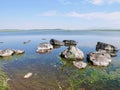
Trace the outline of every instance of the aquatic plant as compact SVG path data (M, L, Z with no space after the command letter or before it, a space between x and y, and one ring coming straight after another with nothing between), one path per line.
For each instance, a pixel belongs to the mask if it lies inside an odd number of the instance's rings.
M109 89L112 90L116 90L120 88L120 69L116 69L115 71L110 71L108 74L106 69L102 70L100 68L96 68L89 66L89 67L83 70L76 70L74 69L70 71L68 75L70 83L72 89L75 90L79 88L85 88L85 90L105 90Z
M4 72L0 69L0 90L9 90L9 87L7 81L7 77Z

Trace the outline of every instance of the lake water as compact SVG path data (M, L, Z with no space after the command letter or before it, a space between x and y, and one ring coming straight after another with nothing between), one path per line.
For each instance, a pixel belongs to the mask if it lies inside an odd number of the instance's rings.
M115 45L116 47L120 48L120 31L74 31L54 30L40 30L42 31L37 30L33 30L31 31L27 31L7 32L0 32L0 42L4 42L0 44L0 49L4 49L8 48L13 49L20 49L25 50L25 53L21 55L14 55L9 57L5 57L5 58L0 57L0 65L4 70L10 79L8 82L10 86L11 90L119 90L120 86L120 52L117 53L117 56L112 58L112 60L111 64L107 67L100 67L94 66L90 63L87 61L86 56L88 53L95 50L96 43L99 41ZM67 47L63 46L62 47L53 49L50 53L42 54L40 54L36 53L37 45L38 47L39 43L46 42L50 42L48 41L52 38L53 38L61 41L67 39L69 39L76 40L78 43L77 47L83 51L85 55L84 61L88 63L88 66L84 69L78 69L72 65L72 62L64 60L59 57L60 52L64 51ZM28 79L24 79L23 76L29 72L30 72L34 75ZM31 40L31 42L27 44L23 44L23 42L28 40Z

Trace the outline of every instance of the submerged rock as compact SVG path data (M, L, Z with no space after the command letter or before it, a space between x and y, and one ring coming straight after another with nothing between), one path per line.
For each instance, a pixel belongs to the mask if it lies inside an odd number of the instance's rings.
M0 50L0 56L2 57L14 55L12 54L15 52L9 49L4 49L6 50Z
M60 56L63 58L67 59L80 60L84 59L84 55L82 51L75 46L69 46L67 49L62 52L61 52Z
M116 56L116 53L119 49L116 47L110 44L108 44L101 42L97 42L96 48L97 52L99 50L104 50L112 56Z
M68 46L73 45L77 45L77 42L74 40L63 40L64 44L64 45Z
M23 77L26 79L30 78L33 74L30 72L28 73Z
M73 65L79 69L85 68L87 65L88 64L82 61L73 61Z
M31 42L31 40L27 40L29 41L24 41L23 44L27 44Z
M47 43L40 43L38 47L37 48L36 52L46 52L48 50L52 50L53 48L53 46L51 44Z
M26 51L22 50L19 50L15 49L13 50L15 54L22 54Z
M50 44L54 45L63 46L64 44L64 43L55 39L51 39L50 42Z
M100 50L95 52L90 52L87 57L93 64L93 65L100 66L108 66L110 64L111 60L111 56L104 50Z

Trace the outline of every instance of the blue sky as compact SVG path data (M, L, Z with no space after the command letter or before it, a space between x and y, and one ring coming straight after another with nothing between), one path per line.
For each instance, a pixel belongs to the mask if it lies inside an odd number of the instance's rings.
M0 29L50 29L54 28L69 29L120 29L120 0L0 0Z

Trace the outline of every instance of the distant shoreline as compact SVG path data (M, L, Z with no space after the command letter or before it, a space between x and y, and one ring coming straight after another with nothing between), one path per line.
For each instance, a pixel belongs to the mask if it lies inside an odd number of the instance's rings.
M0 32L15 32L24 31L22 32L27 31L120 31L120 29L78 29L80 30L76 29L78 30L74 29L76 30L72 29L0 29Z

